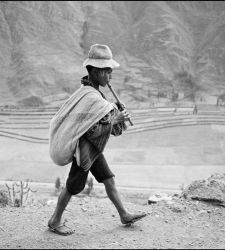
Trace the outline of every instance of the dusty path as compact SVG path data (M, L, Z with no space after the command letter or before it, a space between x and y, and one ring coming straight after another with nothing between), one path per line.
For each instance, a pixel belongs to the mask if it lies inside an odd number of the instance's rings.
M75 229L76 232L70 236L60 236L49 232L46 226L48 219L54 210L57 197L47 192L43 193L33 203L22 208L17 208L8 206L0 208L1 213L0 232L1 243L0 248L10 249L26 249L30 248L49 249L63 249L67 248L72 249L119 249L131 249L156 248L160 249L164 248L207 249L220 249L225 247L225 208L220 206L213 206L209 204L197 201L190 201L174 197L172 201L162 201L155 204L147 205L145 194L136 192L129 193L122 191L122 197L126 206L131 212L142 211L150 213L145 219L136 223L130 227L123 226L120 222L119 217L113 205L108 199L102 189L94 189L93 193L89 196L86 195L73 197L67 208L64 216L68 221L68 225Z

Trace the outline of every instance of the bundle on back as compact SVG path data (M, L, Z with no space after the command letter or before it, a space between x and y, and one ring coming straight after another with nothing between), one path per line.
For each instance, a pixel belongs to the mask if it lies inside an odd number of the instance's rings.
M81 86L62 106L52 119L50 122L49 147L50 155L54 163L58 165L63 166L69 164L73 160L73 156L77 157L76 156L76 150L79 150L78 146L79 138L93 125L97 122L109 112L113 109L113 105L109 102L102 98L101 94L97 90L92 87L88 86Z

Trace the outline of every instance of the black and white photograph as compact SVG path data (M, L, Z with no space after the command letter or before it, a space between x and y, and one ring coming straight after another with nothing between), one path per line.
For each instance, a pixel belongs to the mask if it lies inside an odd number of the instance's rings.
M0 1L0 216L0 249L225 249L225 1Z

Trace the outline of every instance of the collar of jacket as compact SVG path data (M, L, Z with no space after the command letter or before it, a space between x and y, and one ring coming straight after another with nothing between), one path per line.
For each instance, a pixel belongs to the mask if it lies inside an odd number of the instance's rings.
M89 81L88 76L87 74L86 76L82 77L81 80L81 84L83 84L85 86L92 86L93 88L93 86L92 82ZM99 90L98 90L101 94L104 99L106 99L105 95Z
M85 86L92 86L93 87L92 83L89 81L88 76L87 74L86 76L82 77L81 80L81 84L83 84Z

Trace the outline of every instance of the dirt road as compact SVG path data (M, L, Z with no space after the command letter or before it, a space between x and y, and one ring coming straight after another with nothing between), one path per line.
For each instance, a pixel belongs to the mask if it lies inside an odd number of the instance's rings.
M64 214L64 218L68 220L67 225L75 229L75 233L70 236L60 236L48 231L47 226L47 222L55 207L57 197L47 190L42 190L37 197L29 204L22 208L12 207L8 206L0 208L1 213L0 232L1 243L0 248L9 249L50 249L100 249L148 249L152 248L157 249L181 248L188 249L220 249L225 247L225 211L224 207L218 206L213 206L207 203L197 201L181 199L175 196L171 201L162 201L155 204L147 205L147 194L132 192L122 191L122 197L126 206L131 212L144 211L150 214L147 217L129 227L123 226L120 222L119 217L116 210L107 197L103 189L94 189L90 196L82 195L73 197Z

